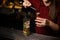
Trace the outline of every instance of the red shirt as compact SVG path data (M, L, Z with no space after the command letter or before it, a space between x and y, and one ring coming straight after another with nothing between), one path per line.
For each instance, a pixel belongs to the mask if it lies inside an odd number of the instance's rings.
M29 0L36 9L36 10L40 12L40 13L39 17L44 18L51 20L52 20L50 16L49 15L49 7L46 7L42 1L43 0ZM49 28L51 27L36 27L36 33L43 34L53 34L51 32L53 31ZM59 15L58 17L58 19L57 23L60 24L60 20L59 22L60 19L59 17L60 17Z

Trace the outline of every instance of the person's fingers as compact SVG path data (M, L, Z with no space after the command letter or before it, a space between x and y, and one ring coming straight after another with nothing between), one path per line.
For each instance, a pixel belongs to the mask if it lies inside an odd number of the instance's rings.
M36 26L39 27L44 27L44 25L41 25L44 23L40 23L36 22Z
M25 1L29 1L27 0L22 0Z
M23 3L23 5L25 8L31 6L31 3L30 2L25 0Z
M41 23L39 22L44 22L41 20L37 20L39 19L35 20L35 21Z
M38 18L35 19L41 20L45 20L45 18L36 17Z
M27 4L24 2L23 5L25 8Z
M38 25L35 26L39 27L43 27L44 26Z
M42 23L36 22L36 25L44 25L44 23L40 22Z
M44 20L45 21L35 20L36 21L36 25L43 26L47 25L46 24L46 21Z
M42 21L46 21L46 19L42 18L37 18L34 20L39 22Z
M28 7L31 6L31 3L28 3L27 7L28 5Z

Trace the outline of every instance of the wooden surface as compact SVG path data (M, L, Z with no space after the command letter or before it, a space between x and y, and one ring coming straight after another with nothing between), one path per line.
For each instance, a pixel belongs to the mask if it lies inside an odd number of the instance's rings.
M60 40L60 38L58 38L50 36L43 35L35 33L32 33L32 34L28 36L24 36L22 32L22 31L11 28L8 28L0 27L0 36L2 36L6 38L9 38L15 40Z

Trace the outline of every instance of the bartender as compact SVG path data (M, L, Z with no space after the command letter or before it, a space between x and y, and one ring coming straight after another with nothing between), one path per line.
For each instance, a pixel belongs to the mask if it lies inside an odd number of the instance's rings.
M25 8L32 6L31 5L35 6L33 7L37 9L36 10L40 13L38 17L37 15L35 22L36 20L35 25L36 23L36 30L35 28L36 32L36 33L40 34L49 35L53 35L53 36L57 35L57 34L59 30L60 24L60 20L59 22L60 18L59 19L60 15L59 13L57 17L55 16L56 19L55 20L51 18L49 11L50 10L50 6L52 6L52 5L54 1L55 0L24 0L23 5ZM51 14L52 14L52 13L51 12ZM53 14L54 14L54 13L53 12ZM55 21L56 20L58 21Z

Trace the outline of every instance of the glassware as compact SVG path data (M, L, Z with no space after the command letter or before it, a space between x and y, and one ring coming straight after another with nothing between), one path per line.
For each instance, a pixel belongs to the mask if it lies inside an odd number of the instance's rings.
M23 34L26 36L30 35L30 20L29 15L31 14L28 13L26 14L25 15L23 19Z

